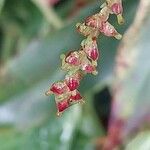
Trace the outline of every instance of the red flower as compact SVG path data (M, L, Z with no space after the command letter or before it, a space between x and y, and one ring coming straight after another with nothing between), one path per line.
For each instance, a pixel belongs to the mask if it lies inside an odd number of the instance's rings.
M93 49L89 49L89 55L88 53L89 58L93 59L94 61L98 59L99 55L98 49L94 48Z
M71 77L67 77L66 79L66 83L70 90L71 91L72 91L78 88L79 84L79 80L76 78Z
M90 64L83 64L82 66L82 70L86 72L87 73L91 73L95 71L96 70L94 66Z
M62 112L68 108L69 106L69 104L68 100L64 100L59 102L58 101L57 106L58 112Z
M79 92L76 92L76 94L71 96L70 99L70 101L77 101L82 100L82 97Z
M122 4L120 3L114 3L111 7L112 12L117 15L121 14L123 11Z
M67 85L63 82L59 82L52 84L52 85L50 89L50 91L51 91L56 94L62 94L68 91L68 89Z
M73 91L79 87L80 81L82 79L83 75L80 71L77 72L71 75L67 75L65 78L65 82L68 87L69 87L70 91Z
M92 38L87 38L87 39L83 41L81 45L82 45L83 49L87 55L88 57L89 58L94 61L97 61L99 57L99 51L97 46L96 39Z
M66 63L77 66L80 64L80 57L78 52L76 51L72 52L70 52L66 57L65 62L66 60Z

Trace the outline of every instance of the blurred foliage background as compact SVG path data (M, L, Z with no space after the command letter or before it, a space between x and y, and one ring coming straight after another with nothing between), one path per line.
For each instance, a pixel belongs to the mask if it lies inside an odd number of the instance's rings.
M120 42L112 38L101 37L99 41L99 47L101 51L101 58L99 61L99 74L95 77L88 75L82 83L80 89L86 100L86 104L82 105L73 106L59 118L55 115L56 111L54 97L46 97L44 94L50 84L63 78L64 73L60 68L60 61L59 57L61 53L66 52L70 49L75 49L79 48L80 43L83 37L76 32L75 25L78 22L82 22L84 18L99 11L99 8L103 0L41 0L0 0L0 150L83 150L102 149L98 146L102 141L102 137L106 136L108 128L108 123L111 110L112 95L111 91L115 62L115 57L117 53L117 48ZM118 149L135 150L150 150L150 132L149 128L150 110L150 43L150 32L149 28L150 22L150 16L148 16L145 24L140 33L138 44L134 45L132 49L137 49L138 53L138 60L131 74L126 79L123 84L124 94L119 98L123 100L119 102L121 107L117 115L126 116L124 119L128 123L126 128L128 136L122 143L122 146ZM139 0L123 0L124 12L124 16L127 22L122 26L118 26L114 16L110 17L111 22L122 35L127 30L133 21L139 2ZM146 115L146 121L142 120Z

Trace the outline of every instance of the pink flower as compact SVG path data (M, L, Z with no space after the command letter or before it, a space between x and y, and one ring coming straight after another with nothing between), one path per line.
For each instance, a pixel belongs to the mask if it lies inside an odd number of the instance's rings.
M66 83L70 90L71 91L72 91L78 88L79 84L79 79L76 78L72 76L73 77L68 77L65 79Z
M123 11L122 2L122 0L107 0L108 6L110 9L112 14L113 14L117 15L117 19L119 24L123 24L124 23L124 19L122 15Z
M83 49L87 55L88 57L89 58L94 61L97 61L99 57L99 51L97 45L96 39L94 38L87 38L87 39L83 41L81 45L83 48Z
M80 57L78 52L76 51L72 51L74 52L71 52L67 55L65 60L66 62L66 63L77 66L80 64Z
M123 10L122 5L121 3L114 3L111 7L111 11L115 14L117 15L122 14Z
M107 22L102 24L102 28L100 29L100 33L101 32L105 35L109 37L115 37L117 39L121 39L122 37L115 29L110 23Z
M86 72L84 73L93 73L96 69L93 65L89 64L82 64L82 70Z

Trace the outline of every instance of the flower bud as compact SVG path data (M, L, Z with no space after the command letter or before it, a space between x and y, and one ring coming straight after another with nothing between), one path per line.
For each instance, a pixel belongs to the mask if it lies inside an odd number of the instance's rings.
M68 77L64 80L66 80L66 83L70 90L71 91L72 91L78 88L79 84L79 80L77 78L69 77Z
M93 74L94 73L95 75L96 67L94 64L95 63L91 63L93 62L91 61L87 58L87 54L82 50L78 52L80 53L82 59L81 60L80 68L85 74L88 73L92 73Z
M105 35L109 37L115 37L117 39L121 39L122 37L122 35L118 33L115 29L110 23L106 22L107 23L103 23L102 26L101 30L100 31Z
M69 101L70 101L70 106L77 103L84 103L84 101L82 97L79 92L80 91L74 90L76 91L73 91Z
M62 81L58 82L57 82L53 84L52 85L50 89L50 91L54 93L55 94L59 94L59 95L64 93L68 91L69 90L66 84L64 83L66 82L60 82Z
M66 63L77 66L80 64L80 57L78 52L76 51L72 51L74 52L71 52L67 55L65 60L66 62Z
M80 59L80 55L78 51L72 51L66 55L62 54L60 57L62 60L62 64L61 68L66 71L77 72L75 71L79 70L80 66L79 65L81 60Z
M94 68L96 67L90 64L82 64L82 70L86 73L91 73L95 71L96 69Z
M114 3L113 5L112 3L111 10L112 12L117 15L122 14L123 10L121 3Z
M87 38L86 40L82 41L81 45L86 54L87 54L88 58L89 58L94 61L97 61L99 57L99 53L96 41L96 39L92 38Z
M83 78L83 74L79 71L71 75L66 75L65 80L66 85L69 87L70 91L73 91L78 88L79 84L80 84L80 80Z
M70 102L82 100L82 97L78 91L76 89L76 93L70 97Z
M69 101L68 100L64 100L57 103L58 114L57 112L58 116L60 112L61 113L69 107Z
M106 6L102 8L100 12L94 15L87 18L86 17L85 24L85 25L98 29L100 29L102 25L102 23L107 21L109 17L110 11L110 9Z
M113 14L117 15L117 19L119 24L123 24L124 23L124 19L122 15L123 11L122 2L122 0L107 0L108 6L110 9L112 14Z

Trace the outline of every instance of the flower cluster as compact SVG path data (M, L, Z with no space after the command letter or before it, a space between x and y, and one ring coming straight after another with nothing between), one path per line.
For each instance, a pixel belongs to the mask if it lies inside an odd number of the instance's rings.
M82 23L77 23L76 27L78 32L87 38L81 42L81 46L79 50L72 50L68 53L66 54L62 54L60 57L62 61L62 65L61 67L64 71L68 72L67 73L64 80L54 83L46 93L46 95L54 94L57 108L57 115L59 115L65 110L72 105L78 103L83 103L84 101L78 90L78 88L82 79L86 74L90 74L97 75L97 72L98 73L96 69L98 60L100 55L99 52L97 44L97 39L100 34L104 34L106 36L110 37L114 37L117 39L121 39L122 35L118 33L114 27L108 22L109 16L110 14L114 14L117 15L118 23L121 24L125 21L124 20L122 16L123 9L122 8L122 1L120 0L106 0L106 4L105 2L101 7L101 8L100 12L85 19L86 20Z

